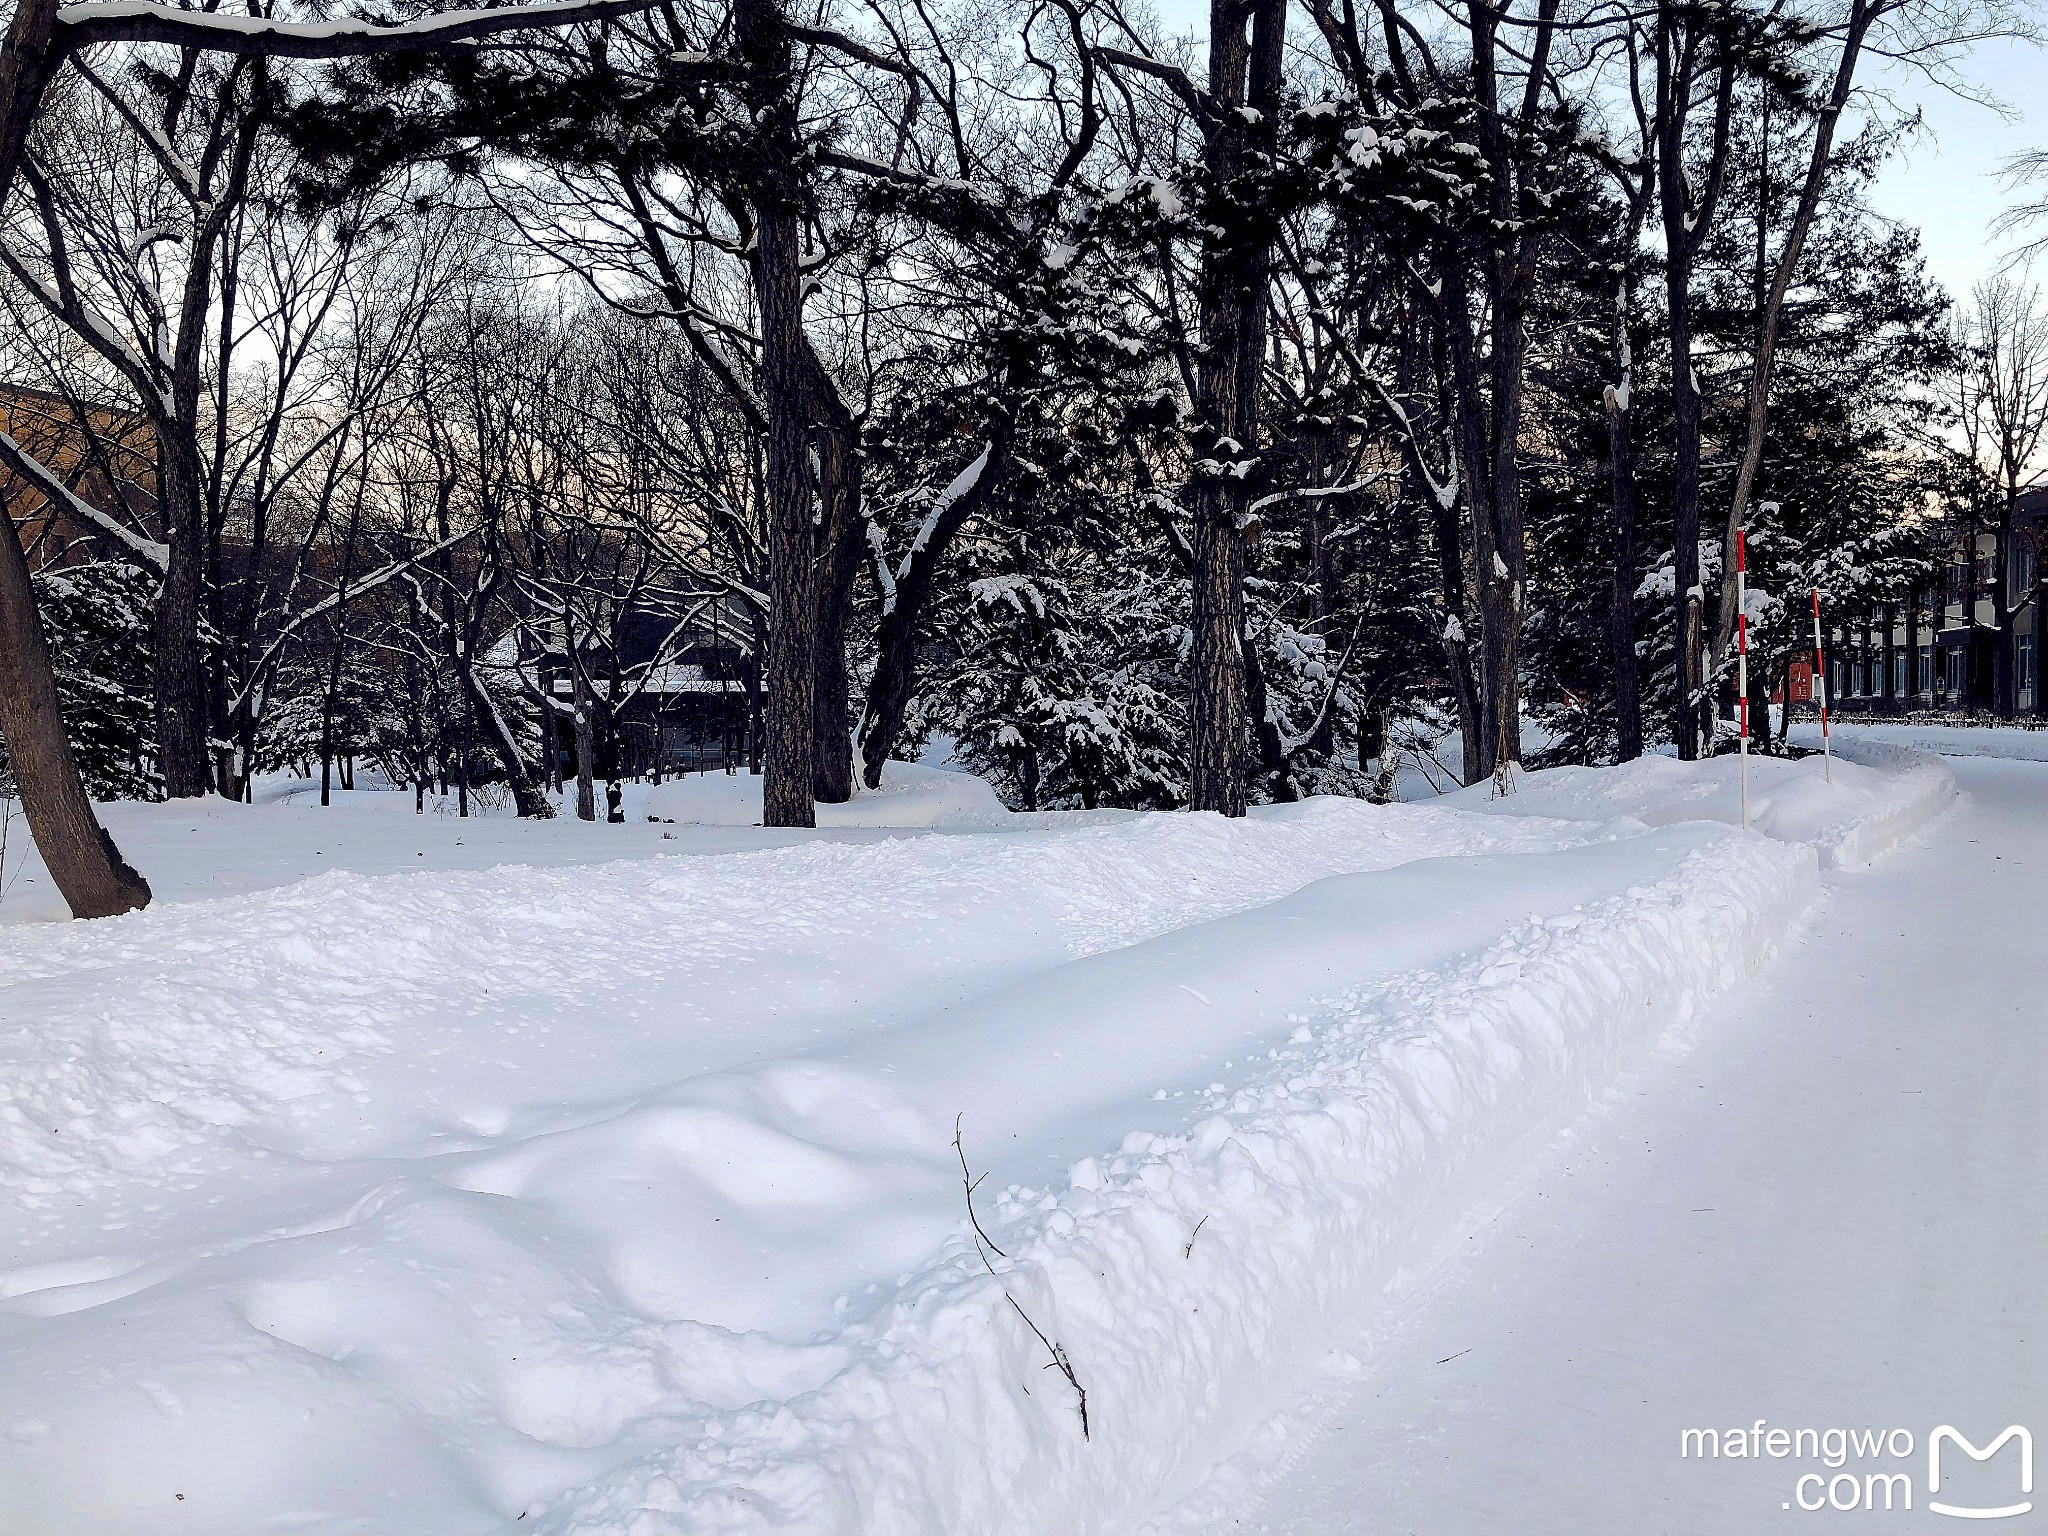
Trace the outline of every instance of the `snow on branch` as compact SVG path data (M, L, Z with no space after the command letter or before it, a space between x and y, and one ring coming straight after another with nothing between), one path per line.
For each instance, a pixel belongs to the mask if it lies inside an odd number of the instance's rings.
M169 546L131 530L118 519L79 497L57 474L33 456L11 436L0 431L0 462L49 500L53 507L115 540L160 575L168 570Z
M1340 497L1360 493L1383 481L1395 479L1391 471L1379 471L1343 484L1321 487L1302 487L1274 492L1256 499L1247 507L1247 515L1255 518L1269 507L1291 501Z
M83 0L59 7L55 24L70 46L109 42L156 43L250 56L333 59L385 53L424 51L514 30L558 27L642 13L655 8L660 0L545 0L536 4L442 12L394 25L355 19L303 22L178 9L154 0Z
M394 561L335 591L292 617L280 627L256 665L250 669L250 678L230 701L230 709L239 709L268 675L289 640L313 619L412 571L423 561L471 538L478 530L472 527Z
M985 443L978 457L957 475L934 500L918 532L901 562L896 574L896 583L900 584L908 580L914 560L924 551L950 510L978 486L992 456L994 442Z

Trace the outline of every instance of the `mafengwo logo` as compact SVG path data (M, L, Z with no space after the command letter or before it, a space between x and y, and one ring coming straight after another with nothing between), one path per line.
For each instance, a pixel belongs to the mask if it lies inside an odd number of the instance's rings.
M1902 1511L1915 1509L1916 1481L1911 1471L1920 1443L1910 1429L1793 1429L1770 1426L1761 1418L1748 1428L1684 1430L1680 1438L1683 1459L1772 1459L1819 1462L1821 1470L1802 1470L1793 1479L1781 1509L1832 1513ZM2009 1425L1980 1446L1953 1425L1941 1424L1925 1438L1925 1512L1970 1520L2002 1520L2028 1514L2033 1508L2033 1458L2031 1432L2020 1424Z

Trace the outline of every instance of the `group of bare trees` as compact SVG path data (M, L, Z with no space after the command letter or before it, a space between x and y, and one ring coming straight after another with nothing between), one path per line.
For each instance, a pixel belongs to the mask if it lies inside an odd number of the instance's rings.
M1771 489L1774 379L1813 236L1852 175L1837 140L1869 56L1929 67L2012 18L1939 0L1821 0L1797 7L1674 0L1477 0L1462 6L1213 0L1205 61L1114 0L942 9L922 0L560 0L373 23L295 14L23 0L0 56L0 248L13 373L66 401L87 446L143 424L155 452L145 493L108 504L4 434L3 465L80 529L95 558L132 563L152 582L153 756L165 795L246 794L280 696L311 720L330 764L355 665L377 658L417 776L502 778L524 815L550 814L556 716L566 721L587 816L597 722L643 686L596 643L634 612L730 618L762 722L765 821L795 827L856 791L946 697L995 710L983 743L1035 804L1052 753L1090 804L1122 770L1140 797L1226 813L1361 773L1392 702L1433 695L1459 725L1467 782L1514 772L1531 683L1532 512L1595 490L1616 753L1642 751L1651 706L1684 757L1710 750L1735 616L1724 547ZM77 912L117 912L147 898L98 829L66 743L27 561L0 538L0 729L40 846ZM1731 186L1760 134L1752 298L1736 331L1742 409L1702 401L1703 348L1727 377L1729 325L1701 310L1726 264ZM1082 651L1145 626L1161 641L1087 672ZM1641 667L1646 622L1665 625L1669 675ZM1152 740L1181 734L1185 774L1166 785ZM543 656L567 659L567 697L537 686ZM986 674L1030 665L1046 676L1021 688ZM1661 567L1671 603L1645 614Z

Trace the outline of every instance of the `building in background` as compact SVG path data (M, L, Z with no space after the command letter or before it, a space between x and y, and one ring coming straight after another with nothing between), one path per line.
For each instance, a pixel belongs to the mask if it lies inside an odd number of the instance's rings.
M2048 720L2048 698L2041 685L2041 588L2043 543L2048 539L2048 487L2020 495L2008 539L1995 529L1959 535L1941 588L1876 605L1829 632L1828 641L1831 704L1845 714L1885 715L1934 710L2027 720ZM2005 620L2000 622L1998 596L2001 575L2007 592Z

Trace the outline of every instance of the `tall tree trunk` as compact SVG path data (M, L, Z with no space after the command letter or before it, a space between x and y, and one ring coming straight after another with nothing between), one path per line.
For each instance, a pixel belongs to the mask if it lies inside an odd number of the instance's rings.
M574 685L574 745L576 761L578 819L588 822L596 820L594 777L595 748L591 696L582 668L576 665Z
M1193 646L1190 723L1190 808L1242 817L1248 802L1247 683L1244 671L1244 573L1248 468L1257 458L1271 228L1257 210L1230 206L1246 195L1240 180L1269 146L1277 110L1286 7L1281 0L1212 0L1209 69L1210 97L1219 115L1206 129L1205 169L1219 211L1202 253L1201 316L1202 357L1197 414L1207 439L1195 486L1192 589Z
M1515 47L1526 60L1520 102L1502 104L1496 61L1501 14L1483 0L1468 0L1466 23L1472 39L1480 147L1491 173L1488 195L1494 230L1484 268L1492 334L1489 352L1491 433L1490 496L1473 507L1491 521L1477 547L1476 585L1484 632L1482 716L1491 771L1498 775L1519 764L1521 623L1526 601L1526 553L1524 497L1518 459L1527 373L1527 315L1536 277L1540 237L1525 227L1534 214L1519 135L1538 118L1548 73L1548 55L1560 0L1539 0L1535 29Z
M162 770L167 798L204 795L214 787L209 741L210 704L200 640L207 576L208 535L199 430L199 403L217 252L227 212L245 197L257 129L252 117L237 127L227 148L228 166L207 200L196 209L171 365L169 417L155 420L164 529L170 559L155 619L155 687Z
M28 568L9 511L0 508L0 728L31 833L56 886L76 918L110 916L146 906L152 896L148 884L123 858L98 821L84 788L60 712L46 637L37 611Z
M1681 37L1680 9L1675 0L1659 0L1657 58L1657 146L1660 207L1666 243L1666 283L1674 432L1673 503L1674 536L1676 691L1673 731L1679 758L1694 761L1701 755L1709 706L1704 687L1704 597L1700 561L1701 408L1694 368L1691 287L1696 254L1709 231L1725 173L1734 82L1732 54L1721 59L1718 70L1712 152L1703 190L1697 195L1686 162L1688 109L1700 60L1701 37L1696 29Z
M1895 635L1896 631L1897 613L1896 604L1887 602L1879 609L1879 620L1883 627L1879 652L1882 674L1879 692L1887 714L1892 712L1897 702L1897 680Z
M1470 786L1485 776L1478 693L1473 668L1463 529L1456 491L1462 479L1453 472L1440 481L1424 460L1420 446L1421 407L1417 375L1423 360L1418 355L1414 306L1404 316L1403 340L1396 357L1396 380L1400 409L1395 413L1405 494L1428 507L1444 616L1439 636L1457 713L1461 746L1460 782ZM1454 412L1457 408L1456 389L1445 386L1440 353L1432 359L1439 414L1447 401ZM1382 753L1367 754L1361 745L1361 760Z
M1497 701L1487 669L1491 652L1485 631L1494 620L1485 598L1487 573L1494 574L1496 521L1490 508L1495 488L1491 465L1489 412L1479 370L1477 346L1470 327L1471 297L1462 267L1454 264L1443 280L1442 317L1452 380L1451 400L1461 476L1471 531L1472 584L1478 590L1477 613L1481 675L1473 697L1472 720L1464 723L1466 747L1462 764L1467 783L1476 783L1494 774L1499 740ZM1458 643L1469 648L1472 639L1461 623ZM1462 592L1465 573L1458 573Z
M1702 604L1700 553L1700 406L1692 360L1690 288L1692 266L1690 241L1681 227L1671 239L1674 217L1667 212L1667 307L1672 366L1674 433L1673 499L1674 595L1676 606L1677 693L1674 708L1673 732L1680 760L1696 760L1701 753L1701 719L1704 706L1701 644Z
M1453 692L1461 735L1461 782L1473 785L1486 776L1479 698L1474 676L1466 613L1463 544L1456 506L1445 505L1432 496L1428 499L1434 524L1440 583L1445 597L1446 614L1441 639Z
M804 348L813 399L809 412L815 422L819 487L824 509L817 528L819 561L814 685L815 745L814 796L819 803L842 804L853 795L854 769L846 636L862 549L861 464L856 425L812 347Z
M168 566L154 616L154 696L160 763L167 799L204 795L212 787L207 748L206 703L199 639L204 557L201 500L195 472L183 445L161 441L168 434L159 426L160 454L159 481L164 529L169 552Z
M1614 530L1611 558L1610 642L1614 674L1618 761L1627 762L1639 758L1644 750L1634 604L1637 579L1638 492L1632 432L1632 363L1627 332L1628 290L1624 283L1617 300L1617 350L1621 363L1621 383L1604 391L1609 441L1610 488Z
M812 514L813 485L807 462L810 433L803 400L805 338L802 332L799 210L794 168L799 154L790 37L778 0L741 0L736 9L737 37L756 123L753 200L756 222L753 272L760 318L762 378L768 417L767 477L770 620L764 764L764 826L814 827L816 755L815 687L818 572Z
M1998 718L2011 720L2017 715L2017 663L2016 606L2013 600L2012 575L2018 489L2015 477L2009 476L2001 505L1994 550L1991 592L1994 628L1991 703Z

